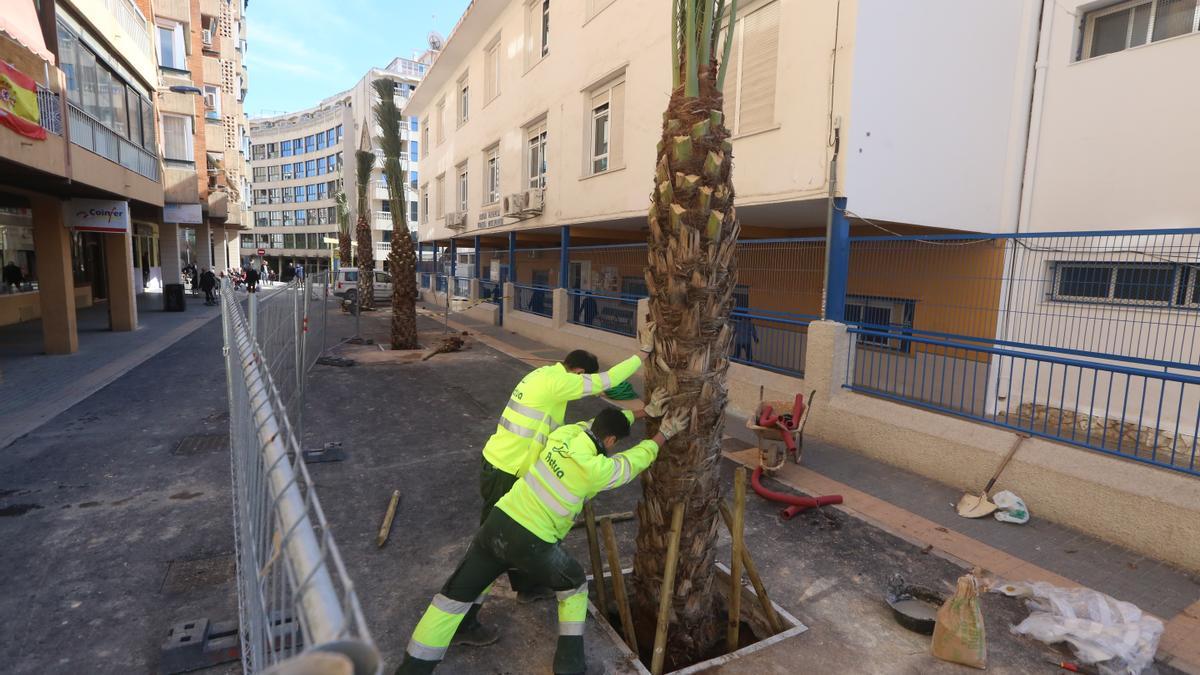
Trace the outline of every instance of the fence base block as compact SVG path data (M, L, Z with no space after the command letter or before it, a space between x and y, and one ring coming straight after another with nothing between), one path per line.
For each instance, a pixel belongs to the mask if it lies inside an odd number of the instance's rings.
M303 458L306 464L311 463L338 462L346 459L346 455L341 442L328 442L321 449L303 450Z
M207 618L178 623L168 630L167 638L161 647L160 670L161 675L172 675L202 669L229 662L240 660L241 656L237 622L212 623Z

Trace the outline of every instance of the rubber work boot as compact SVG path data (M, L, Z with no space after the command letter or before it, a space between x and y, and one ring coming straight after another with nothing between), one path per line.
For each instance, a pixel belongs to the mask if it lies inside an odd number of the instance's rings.
M413 658L406 653L400 666L394 671L394 675L431 675L439 662L437 661L426 661Z
M586 670L583 636L566 636L560 635L557 640L556 650L553 665L553 671L555 675L584 675Z
M544 600L548 600L556 598L556 594L552 589L545 587L538 587L531 590L525 591L518 591L517 596L518 602L525 604L530 604Z
M492 644L498 641L499 637L497 630L476 620L469 623L465 622L460 624L451 641L451 645L484 646Z

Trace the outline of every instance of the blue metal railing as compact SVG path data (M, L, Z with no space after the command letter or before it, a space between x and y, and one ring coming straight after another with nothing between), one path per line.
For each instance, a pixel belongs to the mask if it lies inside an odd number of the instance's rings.
M517 311L527 312L546 317L552 317L553 306L552 289L545 286L514 284L515 295L513 309Z
M447 277L443 275L435 275L436 292L442 293L446 292L447 286Z
M421 288L426 289L430 289L432 282L432 274L427 272L421 272Z
M641 296L624 294L608 294L588 290L568 289L569 310L568 321L574 324L611 332L635 338L637 331L637 304Z
M735 362L803 378L807 343L807 328L810 321L820 318L816 316L737 308L733 311L730 322L733 329L733 338L730 345L730 359Z
M1090 360L1056 354L949 341L918 336L905 336L911 348L907 353L894 347L895 332L852 327L851 357L848 361L845 386L849 389L1150 464L1194 475L1200 475L1197 439L1200 435L1200 376L1119 363L1120 357L1098 354Z
M470 279L462 277L454 277L453 294L456 297L470 297Z
M493 304L500 305L503 293L503 286L501 283L488 280L479 280L480 296L480 300Z

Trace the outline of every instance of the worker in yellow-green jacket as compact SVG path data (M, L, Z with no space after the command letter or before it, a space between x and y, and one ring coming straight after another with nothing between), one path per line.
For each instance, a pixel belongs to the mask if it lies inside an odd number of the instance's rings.
M595 396L624 382L640 368L642 360L653 351L654 326L652 321L639 335L640 352L615 365L606 372L600 373L598 359L585 350L571 351L562 362L537 368L526 375L514 389L503 411L494 433L488 440L482 452L480 487L483 503L480 523L484 521L496 503L526 471L545 446L548 436L563 424L567 403L587 396ZM477 605L463 621L454 643L481 646L495 641L497 633L477 620ZM554 597L550 589L532 584L515 571L509 574L510 585L522 603Z
M657 434L610 458L606 452L628 434L634 417L663 415L666 399L657 390L648 405L638 413L607 409L593 420L562 426L551 433L545 447L522 478L497 503L475 535L464 559L430 604L413 633L397 675L431 673L444 656L463 618L499 575L512 568L558 593L558 632L553 672L557 675L583 674L586 670L583 635L588 604L585 569L564 550L561 543L585 503L601 491L617 488L629 482L656 459L659 448L688 425L686 410L679 410L661 420Z

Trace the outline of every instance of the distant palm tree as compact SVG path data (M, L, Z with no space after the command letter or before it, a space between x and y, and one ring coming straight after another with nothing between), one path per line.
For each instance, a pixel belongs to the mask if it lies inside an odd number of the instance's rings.
M344 191L339 190L335 196L338 222L338 240L340 265L346 267L351 266L352 254L352 236L350 224L350 211L347 196Z
M713 565L719 518L719 465L727 395L726 378L731 337L730 318L737 275L735 249L739 228L734 206L730 135L724 123L722 87L736 13L737 0L678 0L674 0L672 18L672 87L658 147L649 224L648 261L646 271L650 318L657 326L656 348L646 370L646 392L663 386L672 396L672 406L691 411L689 428L669 440L642 479L643 492L634 560L634 609L641 645L652 641L669 538L670 518L674 504L685 505L679 556L670 610L670 625L666 647L667 663L677 667L697 662L718 642L722 621L715 603Z
M377 140L384 156L384 173L386 178L393 229L391 252L387 260L393 286L392 305L391 349L418 349L415 304L417 295L416 282L416 255L407 224L407 200L405 196L407 173L401 162L404 145L401 135L403 117L394 100L394 86L392 80L380 79L373 82L379 101L375 106L375 119L382 131Z
M368 192L370 177L375 161L375 154L363 149L355 152L356 162L357 221L356 227L358 282L358 309L363 310L375 310L373 282L375 266L370 224L368 216L369 207Z

